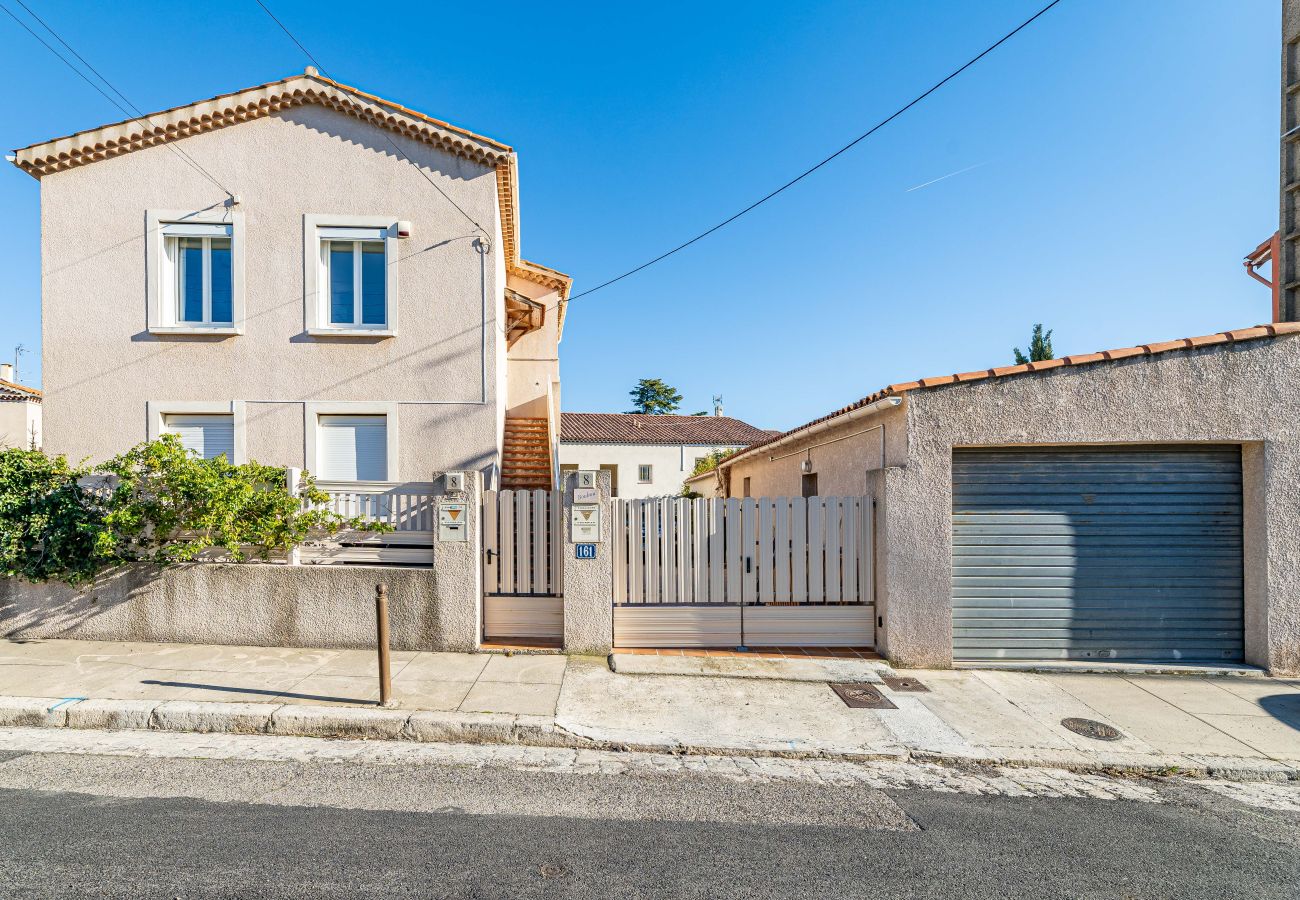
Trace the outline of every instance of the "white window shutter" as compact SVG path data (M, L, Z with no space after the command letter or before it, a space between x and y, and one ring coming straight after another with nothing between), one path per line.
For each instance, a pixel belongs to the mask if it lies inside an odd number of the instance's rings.
M319 416L318 448L320 471L315 475L324 481L387 481L388 462L387 457L387 417L380 415L353 416L333 415Z
M232 415L210 414L180 415L166 415L165 424L166 430L178 436L183 447L203 458L210 459L225 454L228 461L234 463L234 424Z

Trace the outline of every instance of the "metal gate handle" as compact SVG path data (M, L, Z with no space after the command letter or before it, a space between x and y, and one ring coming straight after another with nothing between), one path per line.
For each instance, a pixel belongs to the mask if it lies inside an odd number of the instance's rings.
M487 560L488 564L491 564L493 560L493 556L496 555L496 551L489 549L484 549L487 556Z

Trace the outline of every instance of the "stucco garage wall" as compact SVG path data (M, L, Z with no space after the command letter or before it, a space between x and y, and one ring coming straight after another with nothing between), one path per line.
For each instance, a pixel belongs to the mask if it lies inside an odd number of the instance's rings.
M307 105L185 138L177 144L239 197L244 222L246 333L229 337L160 335L148 331L146 292L146 210L220 209L227 197L166 146L155 146L48 175L41 180L43 291L43 352L47 449L75 458L105 459L147 438L146 401L245 401L248 455L264 463L314 467L304 456L303 402L397 401L400 479L423 480L435 469L484 469L496 458L502 367L498 320L503 275L495 171L325 107ZM413 235L398 242L398 335L390 338L319 338L305 333L303 214L388 216L413 222ZM491 256L485 259L473 246L472 225L426 182L416 164L456 203L493 231ZM395 141L409 162L393 151Z
M1246 654L1249 662L1281 672L1300 671L1300 424L1297 420L1296 385L1300 383L1300 344L1294 335L1092 365L1061 367L1037 373L909 392L906 406L909 437L906 464L886 471L885 539L877 544L881 576L882 650L901 665L946 666L952 662L951 575L951 488L953 447L969 446L1194 442L1244 444Z
M79 590L56 584L34 585L14 579L0 580L0 635L9 638L70 638L92 640L177 642L235 645L338 648L375 647L374 585L388 583L392 648L402 650L473 649L457 637L464 632L463 605L440 595L434 573L428 570L364 567L208 563L183 566L158 572L138 568L106 579L91 587Z

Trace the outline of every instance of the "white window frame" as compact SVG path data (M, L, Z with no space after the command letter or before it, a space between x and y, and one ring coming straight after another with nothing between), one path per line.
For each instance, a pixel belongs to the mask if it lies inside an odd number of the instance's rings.
M398 434L398 402L342 401L304 403L305 467L313 476L319 479L320 463L319 455L320 443L319 436L321 416L342 415L346 416L385 415L387 468L385 481L375 483L389 483L399 481Z
M638 484L653 484L653 464L638 464ZM642 479L641 474L642 470L647 470L649 477Z
M398 257L397 218L393 216L370 216L307 214L303 216L304 280L304 311L307 334L319 337L389 337L397 335L398 301ZM359 322L361 316L360 265L354 266L354 284L358 285L355 295L354 321L352 325L334 325L330 321L327 268L323 253L323 242L332 238L346 240L384 240L385 288L385 323L381 325L364 325ZM347 233L354 229L354 237Z
M229 460L232 464L241 464L248 461L246 449L246 405L244 401L157 401L151 400L146 402L147 418L147 436L149 440L155 440L168 431L166 425L167 416L188 414L231 415L233 422L233 459Z
M150 209L146 211L146 279L148 332L156 334L199 335L238 335L244 333L245 317L244 239L244 213L228 206L211 209L197 210ZM227 230L231 241L231 323L181 322L180 315L176 267L167 253L166 242L169 237L218 237L217 229ZM204 318L210 318L210 278L204 285ZM211 251L205 245L205 257Z

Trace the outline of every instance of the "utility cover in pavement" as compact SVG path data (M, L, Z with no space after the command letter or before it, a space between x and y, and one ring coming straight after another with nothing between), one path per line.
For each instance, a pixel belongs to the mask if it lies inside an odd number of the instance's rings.
M898 676L882 677L883 682L892 690L899 692L929 692L929 688L925 686L920 682L913 678Z
M1084 718L1070 717L1061 720L1061 725L1074 733L1097 740L1108 741L1118 740L1124 736L1120 731L1109 725L1101 722Z
M896 705L888 699L873 685L869 683L832 683L828 686L851 708L879 709L897 709Z

